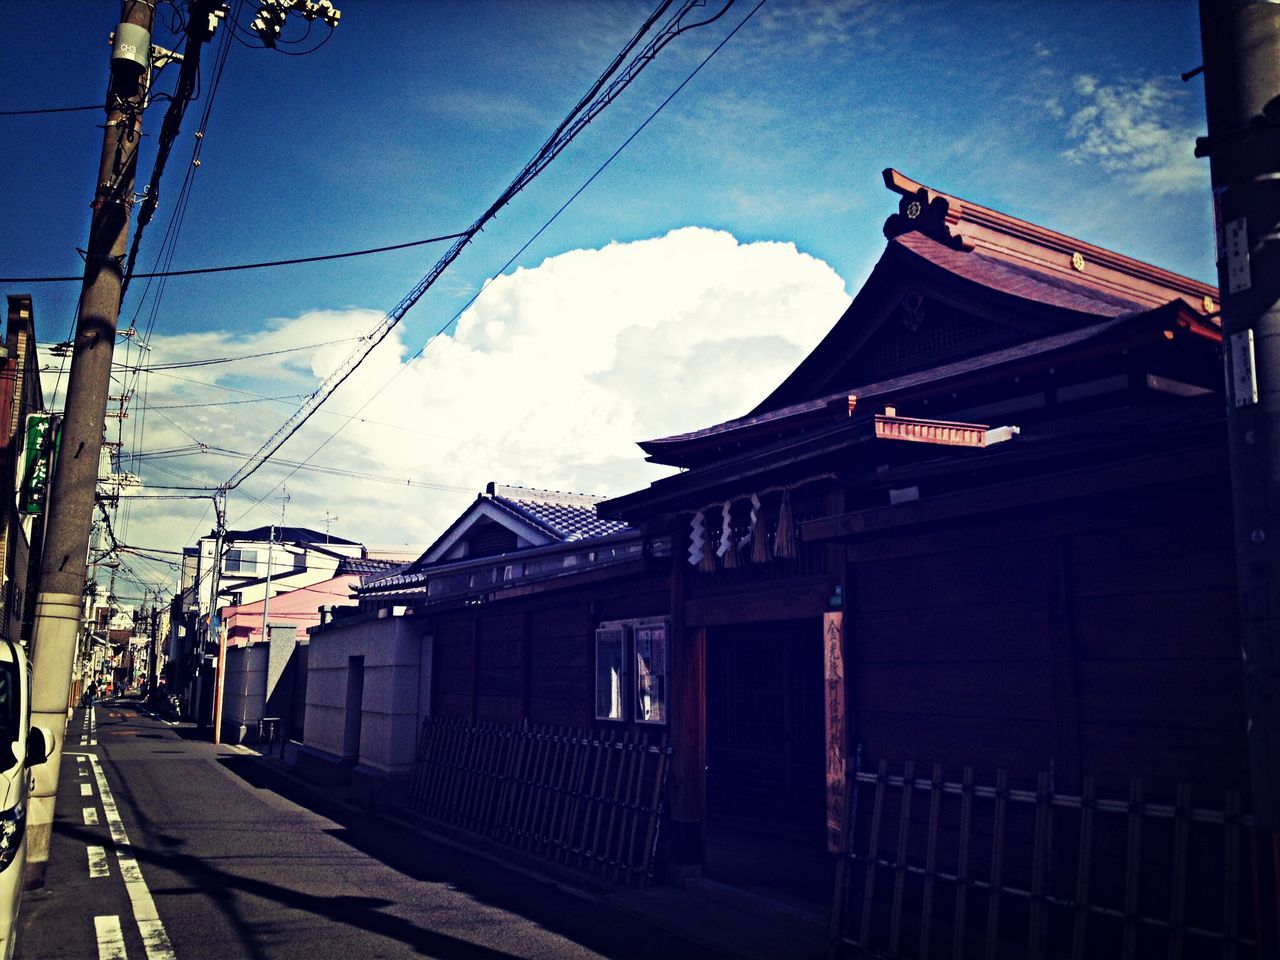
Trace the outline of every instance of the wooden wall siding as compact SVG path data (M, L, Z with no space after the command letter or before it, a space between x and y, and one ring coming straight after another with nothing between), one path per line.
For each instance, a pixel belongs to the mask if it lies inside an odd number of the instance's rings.
M589 607L584 601L571 606L532 612L530 616L530 698L528 716L533 723L588 725L593 717L592 626Z
M945 762L1005 765L1018 770L1037 770L1053 759L1055 713L1049 601L1054 559L1043 542L1030 541L956 549L853 563L848 576L851 626L846 630L856 693L858 735L869 757L896 760L929 755Z
M665 731L633 729L596 733L589 729L527 724L469 723L463 720L435 717L424 722L409 794L411 808L437 821L477 833L542 858L613 881L641 885L650 879L669 754Z
M482 721L519 722L524 716L524 684L525 664L524 623L522 615L510 613L480 617L477 621L477 652L476 659L478 674L476 685L477 696L476 717Z
M436 621L434 646L435 664L433 708L438 715L470 718L473 707L473 693L475 678L471 622L469 618L451 617Z
M1131 777L1141 777L1149 790L1168 799L1179 781L1190 783L1197 801L1247 784L1242 671L1239 659L1229 504L1220 483L1208 481L1185 489L1147 491L1022 515L1005 513L927 531L908 530L850 544L847 641L857 705L856 732L869 759L937 758L952 772L966 762L988 773L998 766L1026 773L1053 763L1059 787L1079 789L1082 776L1093 775L1102 788L1123 789Z
M747 589L741 588L688 599L684 606L685 625L691 627L759 623L816 617L825 612L831 592L831 582L827 577L817 579L796 580L786 585L767 588L762 585Z
M1243 671L1240 663L1231 522L1226 511L1210 516L1182 520L1175 515L1143 524L1076 534L1069 541L1074 581L1074 620L1083 762L1101 781L1117 784L1131 776L1145 779L1149 788L1168 796L1178 781L1190 782L1198 800L1216 796L1227 786L1243 788L1247 782L1247 758L1244 740Z
M440 615L434 619L435 643L434 711L435 715L504 723L531 722L580 726L594 723L593 641L595 624L604 620L667 616L670 609L669 577L646 576L613 582L598 582L572 589L510 598Z
M1142 780L1132 780L1119 792L1104 792L1088 777L1077 795L1056 790L1047 770L1030 778L1032 789L1018 789L1003 769L984 779L967 767L948 779L940 766L881 762L875 771L858 771L850 778L847 845L837 867L831 926L832 956L987 958L1200 957L1244 958L1257 956L1249 890L1251 824L1237 792L1220 793L1215 803L1196 807L1187 784L1178 786L1171 804L1151 802Z

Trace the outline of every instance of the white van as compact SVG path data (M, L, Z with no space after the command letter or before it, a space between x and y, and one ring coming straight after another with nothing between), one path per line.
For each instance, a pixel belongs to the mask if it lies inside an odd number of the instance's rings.
M31 702L31 667L23 648L9 640L0 640L0 954L7 960L14 954L14 931L22 889L22 877L26 855L25 832L28 794L32 779L29 767L46 761L52 746L52 734L43 728L30 726Z

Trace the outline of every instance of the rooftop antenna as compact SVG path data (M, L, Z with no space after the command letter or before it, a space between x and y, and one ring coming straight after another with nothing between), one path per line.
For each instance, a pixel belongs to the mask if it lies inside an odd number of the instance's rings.
M331 524L336 521L340 518L335 515L331 515L326 508L324 522L325 528L326 544L329 544L330 539Z

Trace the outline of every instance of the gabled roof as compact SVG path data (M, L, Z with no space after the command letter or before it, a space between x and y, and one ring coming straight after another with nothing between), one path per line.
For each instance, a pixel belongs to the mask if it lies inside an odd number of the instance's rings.
M1139 316L1168 304L1185 323L1206 332L1218 330L1216 288L993 210L931 190L893 170L884 171L886 185L901 196L899 210L883 225L888 245L869 278L824 339L776 389L746 415L706 429L639 443L649 460L688 468L731 453L731 446L766 442L782 419L791 430L809 422L850 415L849 397L874 378L895 379L913 372L1050 339L1066 331L1087 329L1110 319ZM898 362L888 370L878 360L912 337L920 323L935 324L934 339L945 344L914 355L896 354ZM946 340L959 329L968 339ZM914 312L917 326L903 329Z
M617 533L625 529L626 523L599 518L594 505L604 498L599 497L500 485L489 483L485 493L494 502L518 516L539 526L560 542L570 542Z
M396 561L382 560L367 558L356 558L340 555L334 576L349 574L358 575L363 577L383 575L393 572L402 568L406 565Z
M999 377L1008 380L1064 361L1114 355L1167 343L1171 337L1202 345L1211 354L1217 350L1218 330L1179 300L1158 308L1129 314L958 361L856 387L852 390L741 418L669 439L689 450L703 444L718 451L716 457L691 469L653 482L649 487L599 504L604 516L637 518L643 514L686 508L690 497L719 498L726 488L750 484L758 476L803 464L874 438L874 411L910 398L914 406Z
M602 519L597 514L595 505L602 497L502 485L490 482L472 503L408 569L415 570L446 559L451 550L479 525L487 523L497 524L511 531L527 546L541 546L585 540L627 530L627 523Z

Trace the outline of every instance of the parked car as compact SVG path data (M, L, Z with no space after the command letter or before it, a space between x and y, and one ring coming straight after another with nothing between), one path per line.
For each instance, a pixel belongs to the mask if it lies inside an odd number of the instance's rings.
M43 727L31 727L31 667L23 648L9 640L0 640L0 955L7 960L13 956L16 920L23 887L22 881L26 854L26 822L28 794L32 784L31 767L47 760L53 744L52 734Z

